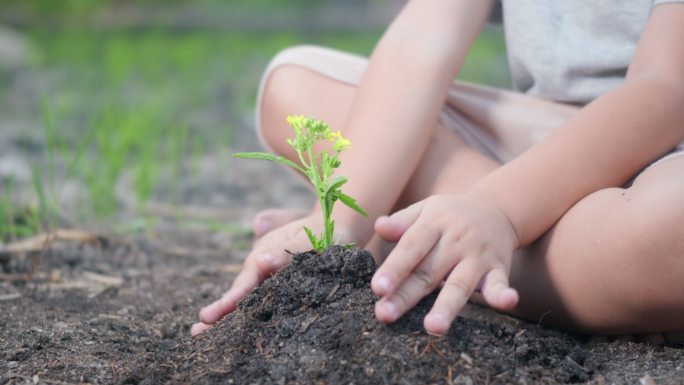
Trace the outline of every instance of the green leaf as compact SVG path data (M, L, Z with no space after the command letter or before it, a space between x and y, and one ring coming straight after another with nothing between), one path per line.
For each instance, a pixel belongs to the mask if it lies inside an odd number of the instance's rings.
M369 217L366 211L358 205L355 199L341 192L339 194L339 200L347 206L356 211L365 217Z
M298 165L290 160L282 156L278 156L273 154L261 152L241 152L233 154L234 157L239 158L244 158L265 160L274 161L286 165L295 169L305 174L307 173L303 168Z
M343 176L337 176L331 181L330 186L327 190L332 190L340 188L343 184L344 185L348 180L349 179Z
M303 227L303 228L309 239L311 243L314 250L319 251L323 251L323 250L320 243L321 243L317 238L312 231L312 230L307 227Z
M338 177L334 178L324 193L324 197L326 197L326 199L330 200L331 203L337 200L337 193L335 196L331 196L331 195L349 180L346 177L342 176L336 176ZM332 210L332 206L330 209Z

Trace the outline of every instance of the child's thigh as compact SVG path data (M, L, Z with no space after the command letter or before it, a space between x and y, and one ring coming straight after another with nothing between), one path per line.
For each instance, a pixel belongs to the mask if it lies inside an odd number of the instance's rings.
M679 155L658 163L640 174L631 187L624 189L615 188L602 190L588 196L572 207L544 237L515 256L511 275L512 284L521 292L521 303L515 313L525 318L574 329L606 334L665 332L684 329L684 225L684 156Z

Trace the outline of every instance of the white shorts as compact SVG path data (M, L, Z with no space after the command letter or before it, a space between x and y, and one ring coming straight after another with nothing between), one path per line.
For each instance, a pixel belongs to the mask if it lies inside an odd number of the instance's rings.
M456 81L449 90L446 102L440 114L440 122L449 129L456 133L468 144L490 158L505 163L525 151L545 137L550 132L563 124L581 109L577 106L558 103L515 92L497 89ZM280 52L269 64L262 78L257 98L256 109L256 129L262 144L266 147L261 128L260 111L265 81L273 70L282 65L295 65L314 71L337 81L352 85L359 85L368 62L367 58L331 49L314 46L296 46ZM652 165L671 157L684 155L684 141L671 152L655 161Z

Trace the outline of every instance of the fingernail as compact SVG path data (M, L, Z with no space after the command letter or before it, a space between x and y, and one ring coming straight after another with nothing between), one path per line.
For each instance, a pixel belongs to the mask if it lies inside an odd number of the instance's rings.
M376 219L376 223L380 223L387 222L391 219L389 218L391 217L384 215L382 216L381 216Z
M267 253L260 255L260 257L259 257L262 261L272 265L276 265L276 259L274 255L269 253Z
M261 218L257 221L255 228L256 226L256 231L260 234L264 234L270 231L271 229L272 223L271 219Z
M201 329L200 323L196 323L192 325L190 331L191 336L195 336L199 334L200 332L200 327Z
M392 285L391 280L386 275L382 274L375 278L375 286L383 295L391 291Z
M438 334L444 333L448 330L449 326L446 315L441 313L436 313L432 314L428 314L426 317L426 324L430 324L431 329L435 329L439 330Z
M202 323L201 322L199 323L195 323L191 328L191 336L193 336L194 337L203 333L210 328L210 326Z
M501 297L499 298L503 298L504 306L507 311L509 307L513 307L518 304L519 299L519 295L517 291L515 289L511 288L507 288L501 293Z
M206 306L201 309L199 313L199 319L203 322L211 321L211 317L212 318L210 314L206 314L210 311L208 310L209 306Z
M385 311L389 314L391 319L394 320L397 318L397 308L395 304L393 302L389 301L383 301L382 305Z

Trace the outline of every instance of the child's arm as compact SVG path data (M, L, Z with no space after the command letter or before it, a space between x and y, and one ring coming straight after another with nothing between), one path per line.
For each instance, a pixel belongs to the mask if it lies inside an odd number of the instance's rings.
M502 309L511 309L517 301L517 293L509 287L507 275L513 250L528 244L542 235L575 203L593 192L604 188L620 186L647 164L674 147L684 136L684 46L680 43L684 32L684 4L663 4L654 9L630 66L626 81L621 87L589 104L570 121L532 149L483 178L468 194L457 196L442 196L429 198L386 219L382 217L375 225L379 233L389 239L400 239L399 243L375 276L372 284L376 293L384 296L376 308L379 319L392 322L430 289L434 289L444 277L443 273L453 268L435 305L424 321L427 330L438 333L445 332L481 278L487 277L482 292L489 305Z
M342 154L338 174L348 177L349 181L344 187L345 193L354 197L369 213L368 220L342 205L337 205L334 214L338 235L343 235L345 242L354 242L363 245L371 238L374 219L390 211L425 150L442 104L470 46L482 27L494 0L410 0L385 33L375 49L356 95L344 133L352 141L352 149ZM247 258L243 269L234 282L232 287L221 299L199 311L202 323L193 327L193 334L199 333L231 311L242 298L269 275L289 262L290 257L284 250L306 250L311 247L302 227L307 226L316 232L320 230L321 213L315 212L308 217L270 232L255 247Z
M684 136L684 46L680 40L684 35L684 4L665 4L655 7L631 63L625 83L621 87L589 104L573 119L555 132L546 140L506 166L484 179L475 189L488 196L510 219L517 232L520 246L526 245L540 236L576 202L592 192L609 187L619 187L646 165L676 146Z
M345 132L352 143L352 149L341 155L342 165L338 174L347 176L350 181L345 187L345 193L358 198L360 204L368 210L370 219L364 219L347 207L340 207L335 217L357 228L362 245L372 234L373 220L391 210L425 151L448 91L459 70L469 48L484 24L493 2L489 0L414 0L409 2L390 26L376 47L355 97Z

